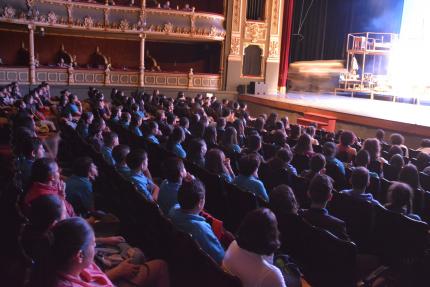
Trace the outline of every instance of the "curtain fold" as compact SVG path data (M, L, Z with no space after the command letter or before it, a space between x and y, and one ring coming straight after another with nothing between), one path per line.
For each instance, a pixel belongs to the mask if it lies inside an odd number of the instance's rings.
M282 90L285 88L287 80L290 54L290 50L292 29L293 18L294 6L294 0L285 0L284 7L283 16L282 37L280 55L280 65L278 85Z

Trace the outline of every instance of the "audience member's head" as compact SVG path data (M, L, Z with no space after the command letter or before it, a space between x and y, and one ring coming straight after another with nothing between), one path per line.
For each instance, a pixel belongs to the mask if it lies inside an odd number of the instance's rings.
M184 180L178 192L178 202L182 210L190 211L194 213L199 213L203 210L205 202L205 188L203 184L200 180L196 179Z
M247 137L247 141L246 146L249 152L257 152L261 149L262 145L262 140L260 136L258 135L250 135Z
M358 167L363 167L367 168L370 162L370 156L368 151L364 149L361 149L357 154L355 158L355 166Z
M207 170L213 173L218 175L225 174L228 172L226 167L225 164L225 160L226 160L224 152L219 149L211 149L206 153L206 157L205 166Z
M239 247L253 253L261 255L272 255L280 246L279 233L277 225L278 225L276 217L268 208L261 208L252 211L246 215L239 228L236 241Z
M239 161L239 173L244 176L248 177L252 176L256 176L260 163L260 161L258 157L254 154L250 154L242 157Z
M173 130L173 131L169 138L169 141L174 144L182 143L185 139L185 134L184 130L180 127L175 127Z
M422 139L420 146L422 148L429 148L430 146L430 139Z
M403 156L399 154L394 154L390 159L389 164L393 167L398 168L396 169L401 169L403 168L405 164Z
M385 131L381 129L378 129L376 132L376 136L375 136L381 143L384 142L385 135Z
M356 138L355 134L353 132L349 131L343 131L340 136L340 142L343 146L347 147L351 145L355 142Z
M390 186L388 190L388 201L390 205L390 207L396 209L400 209L404 208L406 209L406 213L411 213L413 204L413 190L408 184L400 182L395 182L390 185Z
M299 138L295 147L294 148L294 152L297 154L305 154L309 152L313 152L312 144L312 140L310 136L308 134L304 133Z
M370 138L365 140L362 148L365 150L367 150L369 154L370 160L371 161L379 160L380 154L380 142L375 138Z
M112 131L107 132L103 133L103 137L104 145L108 147L113 148L118 145L119 145L119 139L118 134Z
M312 138L315 137L316 132L316 128L313 126L308 126L306 129L306 133L312 137Z
M45 155L45 151L42 142L39 138L35 137L26 137L22 142L22 153L26 158L27 159L36 159L43 158Z
M419 171L423 171L427 166L430 166L430 155L426 153L422 152L420 152L417 157L416 165Z
M60 179L60 173L59 168L55 160L48 158L42 158L36 160L33 164L31 174L31 181L36 182L43 183L51 185L56 184Z
M258 131L262 131L264 130L265 122L264 118L260 117L259 116L256 120L254 125L256 130Z
M195 139L197 138L193 139L189 142L188 154L187 158L191 160L202 159L204 159L205 156L207 151L207 146L205 141L201 139Z
M273 133L272 138L272 143L279 147L283 147L286 145L287 141L287 137L284 131L277 130Z
M401 134L395 133L390 136L390 141L392 145L402 145L404 144L404 140L405 140L403 136Z
M183 128L184 129L189 129L189 127L190 123L188 118L186 117L181 117L179 120L179 126Z
M365 167L356 167L352 169L351 182L352 186L355 191L359 191L363 194L370 183L370 179L369 172Z
M299 125L291 125L290 128L290 138L298 140L297 139L300 137L301 133L301 126Z
M170 158L168 158L164 163L166 179L171 183L177 183L182 181L182 180L187 174L183 161L181 159L174 157Z
M31 202L30 207L29 216L29 220L32 227L36 230L43 232L47 231L50 228L55 225L56 222L65 218L67 215L63 200L57 195L42 195Z
M396 154L398 154L402 156L404 155L403 150L399 145L392 145L390 148L389 152L388 153L388 159L391 159L392 156Z
M325 157L328 157L326 158L331 159L335 157L336 153L336 146L334 142L327 142L325 143L324 143L322 151Z
M148 166L148 159L146 151L142 149L137 149L133 150L128 154L126 158L126 162L129 168L134 171L137 172L143 171L147 170Z
M276 215L289 214L297 214L299 207L299 205L292 190L288 185L283 184L273 188L270 194L270 200L269 204L270 208Z
M399 182L403 182L408 184L415 190L420 187L420 183L419 174L418 170L416 166L412 164L406 164L402 169L399 176Z
M217 129L222 130L224 130L226 126L226 119L223 117L219 117L217 121Z
M208 126L205 130L204 134L204 138L205 142L209 145L217 145L218 140L217 137L217 131L215 127L213 126Z
M314 204L324 206L328 203L327 202L331 200L332 196L333 184L333 180L328 176L324 174L318 174L314 176L314 177L311 181L308 189L308 193L313 205Z
M318 153L312 156L309 163L310 167L310 170L314 173L319 173L325 169L326 161L325 157L322 154Z
M233 127L228 127L227 129L226 127L223 137L223 145L227 147L233 145L237 145L238 143L237 136L237 132L235 128Z
M112 156L117 164L120 165L125 165L127 156L130 152L130 147L126 145L121 144L119 145L114 147L112 151Z
M73 166L73 172L76 176L88 178L93 181L98 175L98 169L91 158L89 157L80 157L75 160Z

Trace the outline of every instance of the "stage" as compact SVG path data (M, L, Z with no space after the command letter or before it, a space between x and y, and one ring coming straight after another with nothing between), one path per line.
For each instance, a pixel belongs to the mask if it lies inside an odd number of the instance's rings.
M379 128L422 137L430 137L430 106L426 106L358 98L354 98L342 96L336 96L330 93L316 93L292 92L286 94L277 96L261 95L240 95L239 99L247 102L265 106L271 108L300 113L309 112L322 114L334 117L339 121L368 127Z

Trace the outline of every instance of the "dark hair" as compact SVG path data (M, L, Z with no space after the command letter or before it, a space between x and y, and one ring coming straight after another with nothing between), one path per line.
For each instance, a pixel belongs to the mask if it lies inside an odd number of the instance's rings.
M323 154L327 157L331 158L335 157L336 153L336 146L334 142L325 142L323 146Z
M292 214L296 213L299 208L299 205L291 188L288 185L282 184L277 186L271 191L270 196L270 200L269 204L270 208L276 215L287 214Z
M300 137L301 133L301 126L299 125L291 125L290 128L290 137L294 139L298 139Z
M285 127L283 122L279 120L275 122L274 129L277 130L285 131Z
M166 144L166 146L169 150L173 148L174 145L180 143L184 140L185 136L185 133L182 127L175 127L170 135Z
M91 166L94 162L93 161L90 157L80 157L75 160L73 166L73 172L76 176L83 177L88 177L88 174L91 168Z
M112 152L112 156L114 159L116 163L121 163L125 161L127 156L130 152L130 147L126 145L121 144L113 148Z
M409 184L414 190L421 187L420 183L419 174L418 170L416 166L412 164L406 164L402 169L399 175L399 181L402 182Z
M384 139L385 135L385 131L381 129L378 129L376 132L376 138L380 141L382 141Z
M321 170L325 168L326 162L325 157L321 154L317 153L312 156L309 163L310 165L310 170L316 173L320 172Z
M79 120L80 121L88 122L87 121L93 116L93 113L91 112L86 112L82 113L82 114Z
M105 145L109 147L111 147L114 143L115 139L119 138L118 137L118 134L112 131L108 132L103 133L103 140Z
M351 181L352 187L355 189L363 190L368 186L370 177L369 176L369 172L367 168L363 167L356 167L352 169Z
M216 145L217 143L217 132L215 127L213 126L207 126L204 133L204 138L205 142L209 145Z
M179 182L181 178L181 173L185 168L184 164L182 160L176 157L172 157L167 159L166 159L164 163L165 173L166 179L170 182Z
M368 151L370 157L370 161L378 160L380 156L380 142L375 138L370 138L365 140L362 148Z
M403 136L401 134L395 133L390 136L390 138L391 144L396 145L400 145L404 144L404 140L405 140Z
M426 153L422 152L420 152L417 157L416 165L419 171L421 171L425 169L426 167L430 165L430 155Z
M175 121L176 117L173 113L169 112L167 112L166 115L166 123L172 125L173 125L174 121Z
M238 144L237 136L237 132L235 128L230 126L226 128L223 137L223 145L227 147L230 145L237 144Z
M205 154L203 154L203 147L207 146L206 145L205 141L201 139L195 139L197 138L193 139L189 142L188 154L187 158L191 160L204 158Z
M147 158L147 154L145 150L141 149L137 149L133 150L128 154L126 158L126 162L130 169L135 170L139 168Z
M193 179L188 181L183 181L181 186L178 192L178 202L181 208L181 209L188 210L194 209L198 204L201 199L205 198L205 188L203 184L199 179Z
M186 126L189 126L189 119L186 117L181 117L179 120L179 125L184 128L186 128Z
M132 127L137 127L139 126L139 122L143 119L142 118L139 114L135 113L134 112L131 116L131 120L130 125Z
M293 157L293 155L291 150L288 145L285 147L280 149L276 152L275 157L281 160L285 163L290 163Z
M328 176L324 174L318 174L313 177L313 178L310 183L309 188L309 195L312 201L312 202L320 204L326 203L330 198L333 188L333 180Z
M225 159L225 156L223 152L219 149L210 149L206 154L205 166L207 170L215 174L220 175L220 174L227 173L227 170L224 164L223 159Z
M263 130L265 125L265 121L264 118L260 117L258 117L255 122L254 124L255 128L259 131Z
M276 130L273 134L272 136L272 140L273 144L277 145L278 146L283 147L285 146L287 142L287 138L285 132L280 130Z
M226 119L223 117L219 117L217 120L217 128L225 128L226 124Z
M97 134L101 132L102 132L103 126L105 124L103 119L101 118L97 118L92 121L92 122L89 126L89 132L90 136L96 135Z
M366 167L369 165L370 161L370 156L368 151L364 149L361 149L357 154L355 160L355 166L359 167L360 166Z
M49 178L52 174L54 171L54 167L58 165L57 164L55 160L50 158L40 158L42 159L38 159L33 163L31 173L31 181L34 182L39 182L44 183L48 182Z
M244 135L244 124L243 120L239 119L237 119L233 122L233 126L234 126L236 130L238 135Z
M248 151L252 152L256 152L260 150L261 149L262 141L261 137L258 135L252 134L254 135L249 135L247 138L247 142L246 144Z
M22 142L22 154L28 159L34 158L33 157L33 152L36 152L42 144L42 142L39 138L35 137L30 137L32 138L24 138L24 140Z
M50 226L57 220L61 219L63 203L59 197L59 195L43 195L39 197L32 201L30 205L29 220L33 228L38 231L43 232L47 231Z
M297 154L303 154L307 152L312 152L313 150L312 145L312 141L311 137L307 134L305 133L300 136L295 147L294 148L294 152Z
M388 159L391 159L392 156L396 154L398 154L402 156L404 155L403 149L398 145L392 145L388 153Z
M314 137L316 132L316 128L313 126L308 126L306 129L306 133L310 135L312 137Z
M390 205L395 208L401 208L405 206L406 206L407 210L407 214L408 214L412 211L413 199L413 192L412 188L408 184L400 182L395 182L390 185L390 186L388 190L388 195L387 195Z
M242 175L246 176L250 176L259 168L260 164L260 159L254 154L248 154L239 159L239 173Z
M356 137L354 133L350 131L343 131L340 136L340 143L344 146L346 147L352 145Z
M237 243L239 247L253 253L261 255L272 255L280 246L279 234L276 217L268 208L260 208L250 212L246 215L239 228L237 238Z
M401 168L403 168L405 164L403 156L399 154L394 154L390 159L389 164L394 167Z

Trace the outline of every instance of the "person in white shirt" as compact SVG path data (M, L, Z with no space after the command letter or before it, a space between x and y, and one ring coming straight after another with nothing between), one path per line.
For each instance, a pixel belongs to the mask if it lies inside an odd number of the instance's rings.
M279 268L273 265L273 254L280 247L279 234L277 226L277 221L275 216L268 208L261 208L251 212L246 216L239 229L236 241L233 241L226 252L223 262L223 266L226 270L240 279L244 287L286 287L284 278Z

